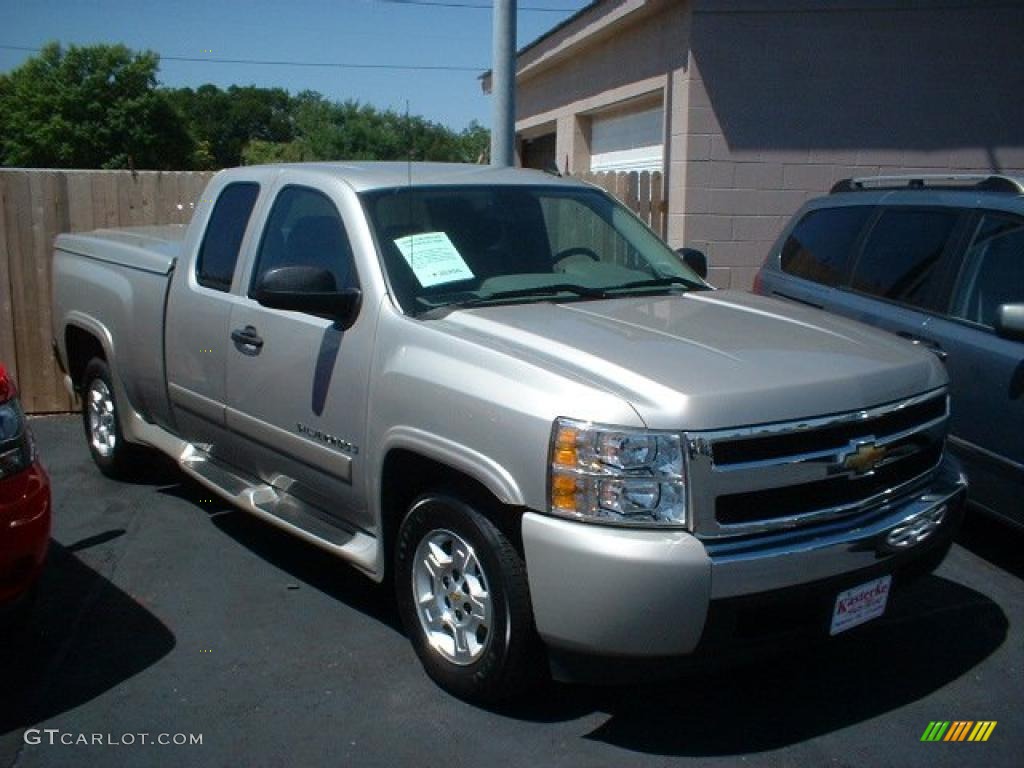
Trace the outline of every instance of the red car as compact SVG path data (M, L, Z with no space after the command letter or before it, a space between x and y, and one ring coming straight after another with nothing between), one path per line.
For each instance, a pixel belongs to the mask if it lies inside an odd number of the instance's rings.
M17 391L5 368L0 364L0 619L17 621L27 619L36 584L47 554L51 524L51 496L49 479L36 454L35 444L17 396Z

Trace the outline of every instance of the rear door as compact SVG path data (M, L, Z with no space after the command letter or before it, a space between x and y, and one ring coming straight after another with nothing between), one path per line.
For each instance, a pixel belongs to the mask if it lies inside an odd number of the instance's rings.
M992 330L997 308L1003 304L1024 302L1024 218L1001 212L981 212L972 222L972 235L956 279L947 314L929 318L923 335L935 340L946 352L952 392L951 443L965 464L971 484L970 493L974 502L1024 523L1024 347L1024 342L1000 337Z
M188 441L206 446L218 458L230 460L230 444L225 423L225 370L230 351L228 324L234 298L231 291L239 256L247 237L261 186L254 180L236 180L208 191L214 201L199 242L193 245L197 256L188 267L179 262L168 298L164 343L169 396L176 429Z
M956 208L925 208L900 206L882 208L863 241L845 289L832 294L828 309L889 331L932 348L942 357L944 353L924 331L930 313L942 303L951 261L955 254L968 213Z
M304 185L286 171L278 180L249 281L231 312L230 329L235 338L227 360L227 426L237 435L236 453L240 468L356 527L368 527L363 510L358 509L352 484L362 482L364 468L360 451L364 438L374 313L364 308L350 328L343 330L328 318L264 307L251 298L252 289L263 273L278 266L314 266L329 269L338 288L359 288L348 232L359 209L353 194L347 202L341 190L326 192Z
M813 209L803 215L783 242L778 259L779 271L766 269L761 272L764 293L829 310L833 309L838 288L846 281L852 261L865 229L876 213L876 207L871 205L857 205Z

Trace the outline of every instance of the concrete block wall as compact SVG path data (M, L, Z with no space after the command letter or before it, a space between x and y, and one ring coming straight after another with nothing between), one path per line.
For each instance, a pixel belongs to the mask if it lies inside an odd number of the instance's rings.
M875 2L845 11L836 2L826 11L811 2L735 2L699 3L693 14L688 66L671 74L672 112L669 152L669 242L704 249L711 264L711 279L717 286L749 290L757 271L786 222L805 200L826 193L835 182L846 177L909 173L1024 172L1024 70L1013 63L1024 32L1024 13L1003 5L979 2L977 7Z
M572 173L585 173L590 170L589 124L593 116L624 110L639 110L663 104L667 72L685 67L689 24L688 4L679 0L609 0L604 7L595 9L520 56L517 78L517 135L530 138L552 131L556 134L556 161L560 170ZM609 17L616 20L609 27Z

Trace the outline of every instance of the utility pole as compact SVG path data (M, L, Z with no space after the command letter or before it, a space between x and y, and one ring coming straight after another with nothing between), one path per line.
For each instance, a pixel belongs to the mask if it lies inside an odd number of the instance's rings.
M517 0L494 0L493 13L492 93L493 103L491 143L491 166L509 167L514 165L515 122L515 73Z

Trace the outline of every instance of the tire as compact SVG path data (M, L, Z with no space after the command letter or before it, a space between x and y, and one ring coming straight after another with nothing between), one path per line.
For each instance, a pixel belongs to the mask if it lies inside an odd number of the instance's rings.
M429 676L444 689L461 698L478 703L494 703L520 696L542 678L543 658L534 625L525 568L522 558L504 534L487 518L459 498L439 493L427 493L414 501L399 531L395 554L395 585L401 618L413 646Z
M86 366L81 382L83 427L87 444L94 463L104 475L116 479L124 479L133 475L141 452L140 448L126 442L124 438L109 367L104 359L94 358Z

